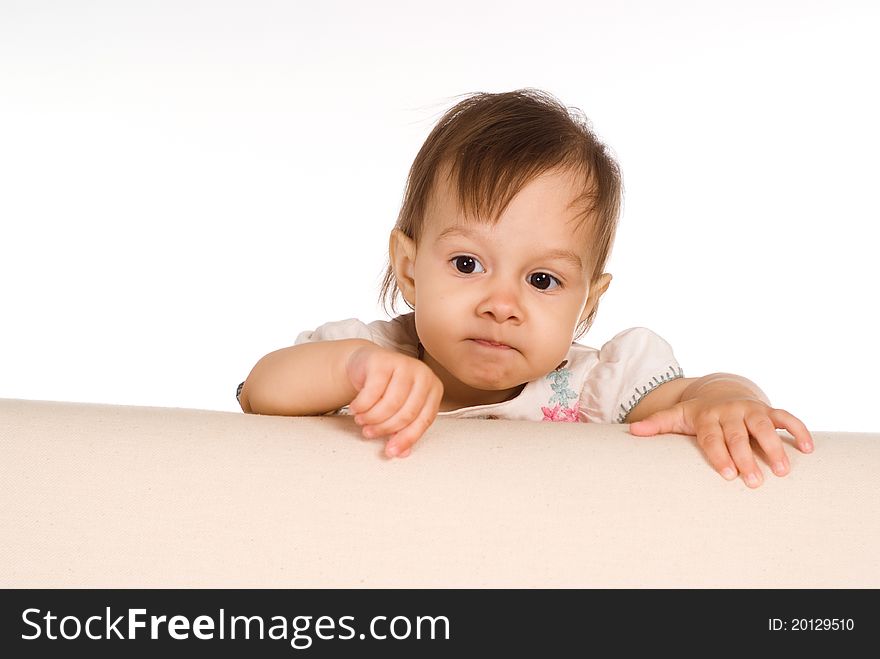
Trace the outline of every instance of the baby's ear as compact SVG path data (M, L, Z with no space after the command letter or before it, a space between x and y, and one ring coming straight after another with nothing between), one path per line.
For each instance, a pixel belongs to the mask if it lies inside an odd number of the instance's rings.
M391 233L389 243L389 259L399 288L404 299L410 306L414 308L415 292L415 286L414 267L416 255L416 248L415 241L398 229L394 229Z
M606 292L613 278L610 273L603 273L591 287L591 296L595 296L597 300Z
M612 280L612 275L609 273L603 273L596 281L591 284L587 302L579 322L583 322L590 314L597 304L602 295L606 292Z

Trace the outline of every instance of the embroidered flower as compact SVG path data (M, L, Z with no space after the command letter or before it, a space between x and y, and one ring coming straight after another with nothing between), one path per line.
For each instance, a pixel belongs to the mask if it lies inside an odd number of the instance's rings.
M543 421L564 422L579 422L579 411L576 405L572 407L563 407L558 404L551 408L542 406L542 411L544 415Z
M551 389L556 393L550 398L549 403L559 403L564 406L569 406L570 400L577 399L579 395L569 386L569 380L572 372L567 368L559 368L546 376L551 382Z

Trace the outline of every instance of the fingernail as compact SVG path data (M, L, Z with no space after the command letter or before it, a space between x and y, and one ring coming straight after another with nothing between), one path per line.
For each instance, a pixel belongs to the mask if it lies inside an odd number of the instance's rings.
M409 448L407 449L399 455L399 457L404 458L410 455L411 451L411 448Z
M373 437L374 435L374 430L371 428L365 428L363 431L364 436L369 437Z
M785 465L782 461L778 461L773 465L773 469L774 473L778 475L782 475L785 473L786 469Z
M729 467L725 467L722 471L722 475L726 480L730 480L736 477L736 473L733 469Z
M747 484L751 487L757 487L759 484L759 480L756 474L750 472L746 477Z
M811 452L813 449L813 445L809 442L805 442L803 445L803 450L806 452Z
M395 445L389 444L386 448L386 453L389 457L393 457L397 455L399 450L399 447Z

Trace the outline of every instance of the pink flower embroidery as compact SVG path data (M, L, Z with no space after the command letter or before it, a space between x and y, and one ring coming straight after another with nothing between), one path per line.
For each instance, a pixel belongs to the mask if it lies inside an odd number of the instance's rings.
M564 422L579 422L579 412L577 406L571 407L563 407L557 403L553 408L543 407L541 408L544 415L543 421Z

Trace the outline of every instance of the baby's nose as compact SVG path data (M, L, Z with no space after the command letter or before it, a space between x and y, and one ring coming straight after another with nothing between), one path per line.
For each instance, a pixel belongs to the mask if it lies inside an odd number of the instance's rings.
M491 288L485 298L479 306L478 311L479 315L484 315L492 318L497 322L503 322L508 320L521 318L522 313L521 308L521 304L517 293L509 286L500 286L496 285Z

